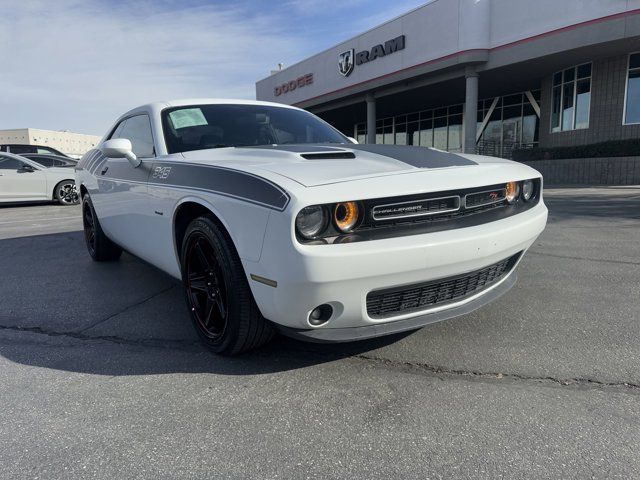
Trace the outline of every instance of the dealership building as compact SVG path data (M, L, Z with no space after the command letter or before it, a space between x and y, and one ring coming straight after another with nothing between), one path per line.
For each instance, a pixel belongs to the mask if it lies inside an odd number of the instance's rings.
M58 131L28 128L14 129L0 130L0 145L7 144L27 145L51 147L67 155L75 157L79 157L98 144L101 138L100 136L75 133L67 131ZM42 153L47 153L47 150L43 150Z
M475 152L509 158L514 149L584 145L608 140L640 138L640 0L434 0L368 31L272 74L256 83L256 99L296 105L317 114L359 142L426 146L457 152Z

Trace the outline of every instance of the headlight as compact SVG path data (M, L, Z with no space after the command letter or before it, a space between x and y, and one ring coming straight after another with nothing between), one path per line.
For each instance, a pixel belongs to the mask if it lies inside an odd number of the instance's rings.
M517 198L519 193L519 184L516 182L508 182L506 185L506 195L505 195L507 200L509 204L514 203L514 202Z
M522 197L524 201L529 201L532 197L534 193L535 188L534 187L534 182L531 180L525 180L522 184Z
M321 206L309 206L301 210L298 214L295 222L298 233L305 238L312 239L318 236L325 228L327 224L327 217L325 209Z
M357 224L360 217L360 208L356 202L343 202L336 204L334 209L333 218L336 226L341 233L346 233L352 230Z

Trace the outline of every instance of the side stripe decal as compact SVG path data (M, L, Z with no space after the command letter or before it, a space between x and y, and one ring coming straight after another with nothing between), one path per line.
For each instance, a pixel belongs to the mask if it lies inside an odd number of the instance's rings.
M281 211L285 209L291 199L286 191L276 184L266 179L250 173L224 167L190 163L158 161L154 163L153 171L149 180L150 184L159 185L170 185L207 191L244 200ZM163 169L161 175L155 175L157 168ZM171 171L166 172L169 166Z
M262 177L246 172L224 167L178 161L176 162L153 159L144 159L139 168L132 168L126 160L116 160L105 157L98 149L84 158L80 167L87 170L101 182L108 181L147 184L151 186L208 192L244 201L279 211L285 210L291 198L286 191L276 184ZM108 160L108 168L103 176L101 172Z

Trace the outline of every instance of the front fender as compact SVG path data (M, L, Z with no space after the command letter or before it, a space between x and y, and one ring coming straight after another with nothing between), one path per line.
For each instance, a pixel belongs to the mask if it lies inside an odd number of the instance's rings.
M271 210L266 208L227 197L212 194L205 196L187 195L179 199L174 208L172 220L173 231L175 232L176 222L176 216L180 210L180 207L187 203L195 203L209 210L219 221L229 234L241 260L255 262L259 261L261 257L263 242ZM174 252L179 260L178 243L174 234Z

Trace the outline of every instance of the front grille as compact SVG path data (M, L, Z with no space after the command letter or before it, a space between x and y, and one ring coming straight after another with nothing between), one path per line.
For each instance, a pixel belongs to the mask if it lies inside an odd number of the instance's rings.
M460 301L479 292L495 283L510 272L520 257L521 252L513 256L478 270L457 276L440 279L420 284L416 284L370 292L367 296L367 313L372 318L384 318L413 312Z
M359 232L394 228L411 225L420 226L434 226L439 229L438 224L449 223L453 220L474 216L492 210L502 210L508 206L505 196L505 190L504 185L489 186L419 195L410 195L398 197L370 199L363 201L366 213L365 217L356 230Z
M436 215L456 211L460 209L460 196L448 196L450 197L437 198L422 200L393 203L392 204L376 205L372 210L372 218L377 221Z
M490 190L466 195L465 200L465 208L469 209L499 203L503 203L506 198L506 189L500 188L501 189Z

